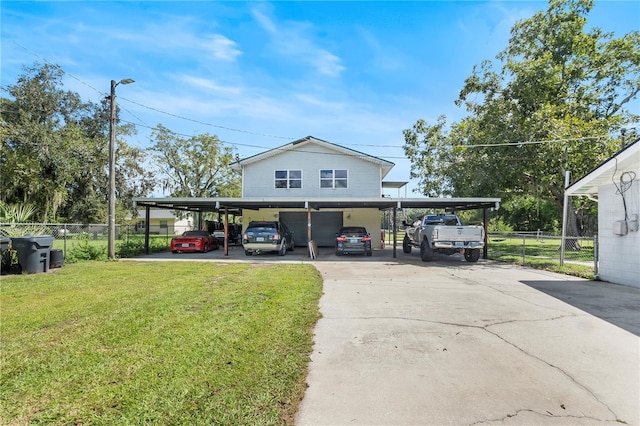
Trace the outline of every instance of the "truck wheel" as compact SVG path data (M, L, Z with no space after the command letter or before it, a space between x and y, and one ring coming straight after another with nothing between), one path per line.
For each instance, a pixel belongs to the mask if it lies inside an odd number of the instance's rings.
M278 250L278 255L281 256L285 256L287 249L287 244L286 240L284 241L283 241L282 245L279 251Z
M421 242L420 249L420 256L422 261L431 261L433 258L433 250L429 245L428 241L425 239Z
M464 253L464 257L466 261L471 262L477 262L480 256L480 250L478 249L465 249Z
M403 252L407 254L410 254L412 250L412 247L409 239L407 235L405 234L403 241Z

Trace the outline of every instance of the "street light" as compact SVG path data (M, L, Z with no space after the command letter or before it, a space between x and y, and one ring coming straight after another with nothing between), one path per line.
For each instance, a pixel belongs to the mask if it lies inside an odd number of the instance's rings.
M108 228L108 257L115 260L115 213L116 209L115 182L115 130L116 110L115 89L118 84L129 84L135 81L128 78L119 81L111 80L110 103L109 130L109 185Z

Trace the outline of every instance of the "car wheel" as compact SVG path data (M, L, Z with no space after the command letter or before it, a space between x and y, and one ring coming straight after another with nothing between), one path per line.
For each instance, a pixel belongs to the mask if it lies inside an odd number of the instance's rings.
M433 258L433 249L429 246L428 242L425 238L421 243L420 248L420 252L421 260L424 261L431 261Z
M407 235L405 234L403 241L403 252L407 254L410 254L412 250L412 247L409 239Z
M209 251L209 247L206 243L203 247L203 248L202 252L205 253Z
M290 245L290 248L289 246L288 251L294 251L295 244L294 243L293 238Z
M252 252L248 250L244 250L246 256L251 256L252 254Z
M279 256L283 256L286 254L287 248L287 244L285 239L282 244L280 249L279 249L278 254Z
M480 256L480 250L478 249L465 249L464 254L465 260L473 263L477 262Z

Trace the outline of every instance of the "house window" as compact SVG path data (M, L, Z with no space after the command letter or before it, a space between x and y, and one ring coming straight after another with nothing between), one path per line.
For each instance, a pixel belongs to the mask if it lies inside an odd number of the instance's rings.
M341 169L327 169L323 170L320 170L320 188L329 188L333 189L346 188L348 187L348 174L347 170Z
M298 188L302 188L302 170L275 170L275 188L282 188L287 189Z
M168 220L160 220L160 229L168 229Z

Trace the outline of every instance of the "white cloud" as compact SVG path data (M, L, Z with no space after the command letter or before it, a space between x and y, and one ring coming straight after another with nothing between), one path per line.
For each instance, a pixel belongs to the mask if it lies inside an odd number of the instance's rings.
M242 52L235 48L236 43L224 36L217 34L209 36L207 41L203 42L202 46L207 50L209 50L216 59L227 61L233 61L238 56L242 54Z
M252 14L257 21L263 29L272 34L278 33L276 26L271 19L267 17L264 13L261 12L256 9L252 9Z
M178 79L189 85L194 86L198 89L202 90L206 90L215 93L226 95L236 96L242 94L243 90L242 88L233 86L223 86L215 83L213 80L184 74L179 76L178 75Z
M327 50L316 45L312 37L307 35L308 30L312 28L312 24L300 22L287 22L279 25L273 20L257 9L253 9L252 14L258 23L271 37L272 48L279 54L294 62L301 62L310 66L319 74L330 77L339 77L342 72L346 69L341 63L341 59L336 55Z

